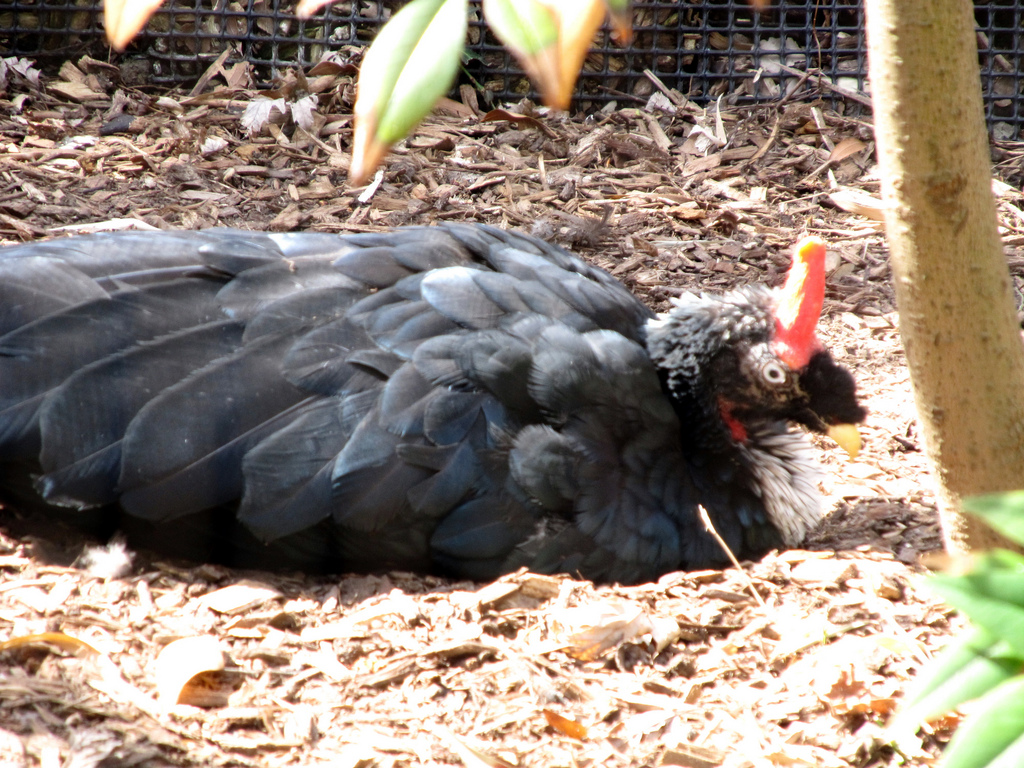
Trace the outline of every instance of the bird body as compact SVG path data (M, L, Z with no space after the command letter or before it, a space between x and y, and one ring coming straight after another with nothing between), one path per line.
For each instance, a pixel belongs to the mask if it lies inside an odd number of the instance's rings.
M114 233L34 243L0 250L0 480L13 507L63 507L71 516L125 529L143 545L198 560L322 571L407 569L486 579L522 566L607 581L640 582L676 569L718 565L725 556L699 519L699 505L740 558L798 542L821 515L811 447L792 422L820 432L863 420L852 377L813 338L825 278L796 279L781 292L749 287L720 296L686 295L657 317L610 275L557 247L526 236L479 225L445 225L360 235L278 234L237 231Z

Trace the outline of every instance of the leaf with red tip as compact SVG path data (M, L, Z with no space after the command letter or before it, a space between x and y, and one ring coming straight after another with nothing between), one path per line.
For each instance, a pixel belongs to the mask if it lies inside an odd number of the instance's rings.
M332 4L335 0L300 0L295 11L297 16L302 19L308 19L319 10L323 7Z
M405 6L383 27L366 53L360 71L357 100L354 111L356 123L353 141L353 154L350 178L355 186L365 183L393 143L404 137L430 110L438 99L449 90L456 74L466 35L467 0L414 0Z
M632 39L632 5L631 0L604 0L614 31L615 42L623 46L628 45Z
M502 43L517 56L531 57L546 49L557 46L558 34L557 19L549 3L538 0L483 0L483 12L488 24Z
M516 57L533 81L547 105L559 109L568 109L577 76L594 36L605 14L604 0L484 0L485 17L497 36Z
M567 109L570 103L576 80L597 31L605 15L605 7L602 0L558 0L555 6L559 19L559 41L558 58L560 70L559 90L551 102L551 106Z
M164 0L104 0L104 25L108 41L113 48L118 51L123 51L131 41L141 30L155 11L159 8Z
M559 33L557 18L549 4L540 0L483 0L483 12L488 24L496 36L517 59L542 95L543 100L548 103L548 94L557 93L560 79L559 66L557 58Z

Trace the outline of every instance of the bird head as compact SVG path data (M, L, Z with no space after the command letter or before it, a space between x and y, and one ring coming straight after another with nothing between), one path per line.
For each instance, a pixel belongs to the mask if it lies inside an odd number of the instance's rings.
M858 403L853 375L837 363L816 337L816 329L824 299L826 245L818 238L806 238L797 245L785 285L776 292L751 286L720 295L686 295L674 300L674 308L648 323L647 347L678 410L685 412L684 424L699 420L716 424L721 439L744 443L752 432L763 432L765 425L789 421L830 436L853 457L861 448L856 424L864 420L866 412Z

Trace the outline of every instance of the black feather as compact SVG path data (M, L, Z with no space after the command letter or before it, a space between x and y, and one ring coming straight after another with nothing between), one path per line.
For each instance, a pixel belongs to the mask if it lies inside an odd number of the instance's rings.
M725 557L698 517L701 505L736 555L746 558L798 539L815 517L814 481L789 422L815 430L864 419L851 375L824 351L780 385L758 375L772 355L772 296L761 288L715 297L685 297L658 319L609 274L548 243L485 226L445 225L356 235L250 233L232 230L87 236L0 249L0 463L0 483L15 504L92 509L84 518L117 521L140 542L180 555L241 565L332 570L417 569L485 579L522 566L627 583L656 578L668 570L721 564Z

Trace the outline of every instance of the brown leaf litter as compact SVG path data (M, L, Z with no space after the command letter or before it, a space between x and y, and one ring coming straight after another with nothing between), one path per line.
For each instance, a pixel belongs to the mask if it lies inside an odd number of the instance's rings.
M439 221L479 221L526 230L578 249L658 309L685 290L719 290L747 282L780 283L787 265L786 248L804 231L827 238L832 258L821 336L855 373L870 413L862 456L854 463L821 438L829 517L800 550L773 554L737 570L674 573L639 588L598 587L568 578L515 574L486 585L405 574L316 578L151 561L140 555L126 576L72 568L45 539L0 537L0 765L288 766L531 765L833 766L932 765L952 721L924 730L919 753L898 757L884 744L882 725L920 664L944 643L959 621L920 586L919 555L940 548L940 539L901 349L883 238L872 212L878 189L870 122L826 111L808 90L774 106L706 111L654 81L650 100L610 107L587 117L556 116L528 104L483 106L469 89L399 145L374 183L358 190L346 186L353 86L350 68L326 68L306 78L287 76L271 96L290 105L316 95L315 109L259 110L258 133L244 129L240 118L256 99L244 67L212 68L193 93L157 93L123 85L117 67L85 58L39 80L9 68L0 85L0 242L11 243L68 232L129 226L186 229L214 226L344 233ZM1016 287L1024 280L1019 144L998 144L1000 218ZM157 662L162 652L189 638L203 651Z

